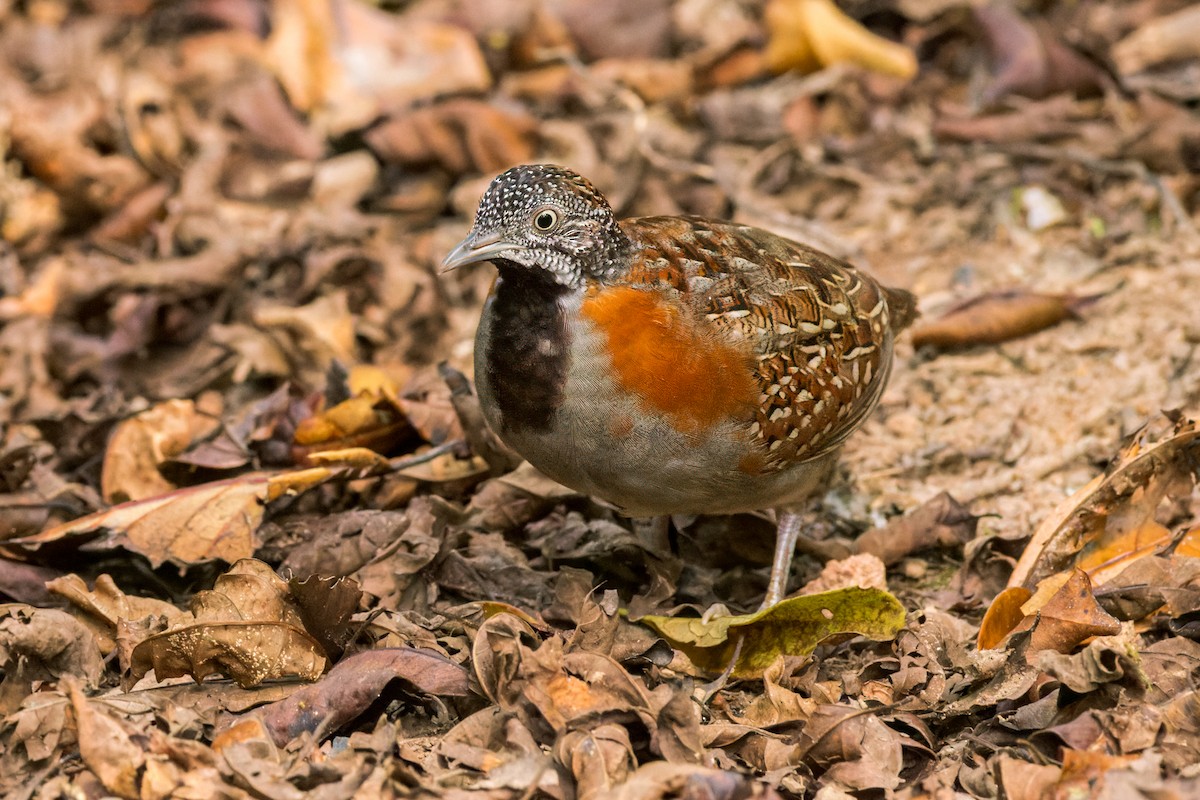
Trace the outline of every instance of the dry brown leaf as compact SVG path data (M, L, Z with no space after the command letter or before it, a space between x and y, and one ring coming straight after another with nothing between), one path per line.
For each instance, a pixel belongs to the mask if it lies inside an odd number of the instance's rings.
M1004 796L1010 800L1038 800L1053 796L1062 772L1060 767L1050 764L1036 764L1004 754L999 757L998 762L999 773L998 781L1005 791Z
M981 622L977 640L977 647L981 650L993 649L999 646L1007 636L1027 616L1021 607L1033 596L1029 590L1020 586L1006 588L993 600Z
M109 575L103 574L96 579L94 587L89 590L83 579L76 575L70 574L47 582L47 589L70 602L72 606L71 610L92 632L103 653L107 655L115 649L118 626L121 620L139 620L150 616L159 617L171 623L185 614L173 605L155 598L132 596L120 590Z
M89 769L99 778L105 789L120 797L132 800L140 800L139 773L146 760L146 752L136 744L121 722L89 703L78 681L67 676L63 681L69 695L78 733L80 756Z
M142 632L129 625L122 626L122 661L132 683L152 669L158 681L190 674L198 683L210 674L224 674L246 689L270 678L297 677L311 681L323 672L327 662L322 647L304 627L303 615L288 586L266 563L244 558L233 565L227 573L217 578L213 589L197 593L192 600L190 618L176 620L169 629L142 637Z
M554 754L559 763L571 771L577 781L578 800L600 800L609 796L614 789L622 784L637 767L637 759L630 741L628 729L619 725L608 724L598 726L587 731L570 731L555 743Z
M413 685L421 692L442 697L460 697L469 693L466 671L437 653L411 648L367 650L346 658L332 669L321 681L263 709L260 714L263 724L279 746L283 746L304 732L313 733L319 741L359 715L380 697L389 682L399 679Z
M912 331L914 347L928 346L945 349L1000 343L1035 333L1070 318L1077 318L1079 309L1096 300L1097 296L1053 295L1036 293L1018 289L978 296L952 309L938 319L917 324Z
M159 470L163 463L180 454L194 442L207 437L220 426L219 420L198 410L192 400L169 400L120 423L113 431L106 449L101 478L101 492L106 502L113 504L146 499L172 491L177 487L164 478Z
M863 532L855 542L855 549L861 553L871 553L888 565L895 564L912 553L935 546L951 548L958 547L975 536L978 518L946 492L942 492L905 516L892 520L886 526Z
M1040 607L1037 593L1021 608L1028 618L1036 615L1026 656L1031 664L1036 663L1038 653L1045 650L1067 653L1092 636L1110 636L1120 632L1121 623L1100 607L1092 591L1092 584L1086 573L1079 569L1074 569L1048 599Z
M220 560L232 563L252 555L255 548L255 535L263 514L264 503L287 494L299 494L327 480L336 473L328 467L281 473L253 473L175 491L145 500L128 502L49 529L35 535L12 540L8 544L34 551L47 544L70 538L101 538L89 545L93 548L123 547L146 556L155 567L167 561L184 565Z
M846 62L853 63L869 69L907 79L916 75L918 67L916 56L909 48L875 35L839 10L832 0L770 0L764 11L766 25L769 32L766 59L770 68L777 73L795 69L809 73L823 67Z
M30 607L20 604L0 605L0 667L4 672L4 678L0 685L0 714L10 713L18 708L37 683L55 681L69 675L82 680L90 687L98 685L104 672L104 665L98 644L83 625L63 611Z

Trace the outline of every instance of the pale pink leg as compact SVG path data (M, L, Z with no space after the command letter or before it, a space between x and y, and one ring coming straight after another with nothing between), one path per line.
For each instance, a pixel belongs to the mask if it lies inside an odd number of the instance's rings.
M800 535L800 515L791 511L778 510L777 515L777 539L768 587L760 610L766 609L778 603L784 597L796 543Z

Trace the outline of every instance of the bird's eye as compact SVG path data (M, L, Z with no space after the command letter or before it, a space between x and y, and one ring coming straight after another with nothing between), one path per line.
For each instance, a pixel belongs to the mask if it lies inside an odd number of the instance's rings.
M533 226L540 232L548 232L554 229L557 225L559 221L559 214L555 211L551 209L543 209L535 213L533 220Z

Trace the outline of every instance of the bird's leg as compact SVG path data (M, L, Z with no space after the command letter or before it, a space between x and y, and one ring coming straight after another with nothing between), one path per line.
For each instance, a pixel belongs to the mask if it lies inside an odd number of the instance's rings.
M800 535L801 516L791 510L777 510L777 537L771 572L767 590L760 610L764 610L778 603L785 594L792 560L797 540Z

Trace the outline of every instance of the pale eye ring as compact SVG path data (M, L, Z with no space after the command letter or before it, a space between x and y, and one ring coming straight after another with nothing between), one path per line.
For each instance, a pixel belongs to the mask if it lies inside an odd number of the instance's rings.
M559 224L560 216L556 210L551 208L542 208L535 212L532 219L532 223L535 229L543 234L551 231Z

